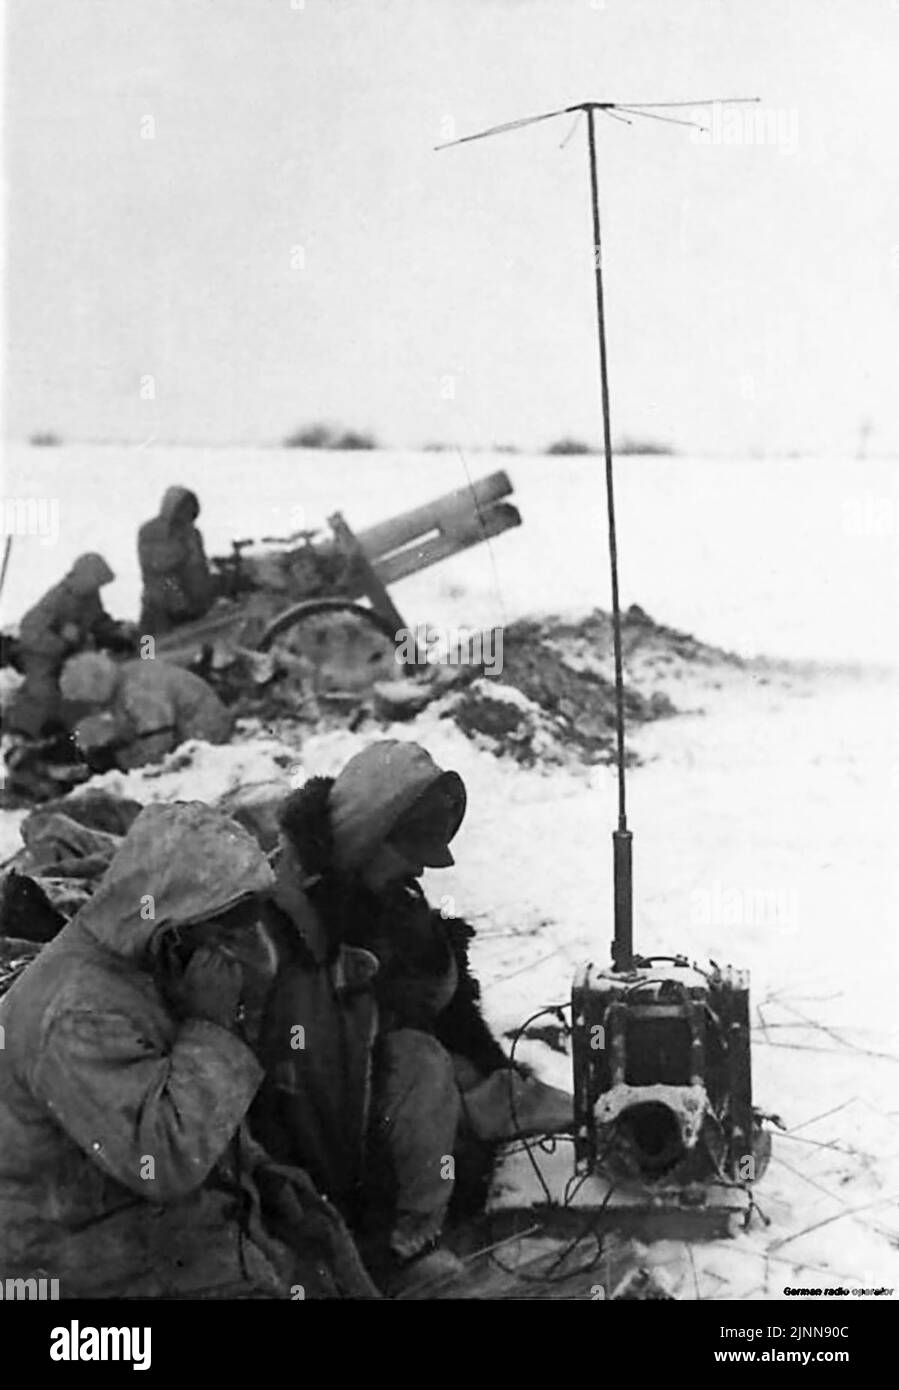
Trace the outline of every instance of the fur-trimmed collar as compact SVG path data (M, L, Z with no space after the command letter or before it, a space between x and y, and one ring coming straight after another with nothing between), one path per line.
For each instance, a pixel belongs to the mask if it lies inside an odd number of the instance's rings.
M304 786L290 795L284 805L279 818L281 829L297 857L306 875L311 879L323 877L334 871L334 842L328 800L335 778L318 776L307 781Z

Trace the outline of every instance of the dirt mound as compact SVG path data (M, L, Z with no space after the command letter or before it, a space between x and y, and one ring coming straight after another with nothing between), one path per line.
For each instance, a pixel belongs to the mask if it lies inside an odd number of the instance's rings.
M529 766L539 760L558 761L567 751L589 762L611 762L615 755L615 688L611 678L612 664L611 617L599 610L576 623L553 618L521 620L504 629L502 672L498 678L483 677L453 699L447 711L464 733L486 737L496 749ZM657 652L672 649L686 661L702 659L708 650L689 636L658 627L640 610L630 610L623 625L624 651L632 655L640 648ZM625 717L629 727L677 713L675 705L666 693L625 681ZM640 680L647 687L655 682Z
M504 630L501 674L480 678L448 702L445 711L468 736L484 738L494 750L527 765L540 761L556 762L572 755L590 763L609 763L615 758L615 702L612 622L610 614L597 609L578 621L551 616L517 621ZM622 615L622 647L625 676L625 717L628 728L677 713L677 707L662 686L690 671L700 672L714 682L724 668L741 669L746 665L737 656L703 643L691 635L657 623L635 604Z

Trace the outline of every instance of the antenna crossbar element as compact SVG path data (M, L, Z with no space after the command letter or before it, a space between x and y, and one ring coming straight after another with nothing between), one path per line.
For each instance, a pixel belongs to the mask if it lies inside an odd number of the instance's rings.
M658 102L633 102L627 103L586 101L552 111L513 120L455 139L437 145L433 148L438 151L519 129L564 115L597 110L608 113L620 111L635 115L649 116L653 108L679 108L754 103L760 101L758 97L715 98L692 101ZM668 119L672 123L679 124L696 125L696 122L680 122L674 118L654 117L660 120Z

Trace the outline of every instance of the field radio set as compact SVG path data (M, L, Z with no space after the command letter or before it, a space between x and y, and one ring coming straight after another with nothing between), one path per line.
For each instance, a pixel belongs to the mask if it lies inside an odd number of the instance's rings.
M545 1166L569 1210L596 1210L609 1225L622 1226L632 1216L636 1230L654 1236L695 1234L701 1222L713 1233L731 1229L736 1215L747 1221L752 1209L751 1184L763 1175L771 1143L752 1102L749 981L747 972L713 964L703 968L681 955L644 958L634 953L632 836L626 817L625 701L596 152L596 121L601 116L632 123L636 116L688 126L698 123L666 108L697 108L710 102L634 103L587 102L509 123L448 143L461 144L562 115L586 117L609 544L616 709L618 820L613 834L614 936L609 966L588 964L579 972L572 989L572 1052L575 1116L575 1174L562 1147Z
M729 1228L731 1216L751 1210L750 1186L767 1167L768 1140L752 1105L748 977L744 972L718 968L702 969L682 957L635 958L609 970L586 965L572 988L572 1047L575 1111L575 1164L578 1175L606 1180L600 1199L614 1209L623 1205L634 1213L687 1217L691 1227L701 1215L713 1229ZM683 1228L683 1221L673 1220L672 1233Z

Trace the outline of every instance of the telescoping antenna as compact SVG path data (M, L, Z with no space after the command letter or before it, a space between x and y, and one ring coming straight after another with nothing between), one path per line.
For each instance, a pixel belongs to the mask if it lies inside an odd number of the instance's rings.
M630 125L638 117L705 130L700 122L659 112L679 108L694 108L758 102L759 97L647 103L584 102L542 114L515 120L434 147L439 151L566 115L587 113L587 146L591 193L600 390L606 482L615 682L618 800L618 823L613 835L614 931L612 961L615 971L629 971L634 967L633 915L632 834L627 825L626 804L624 692L613 473L602 266L595 123L597 113Z

